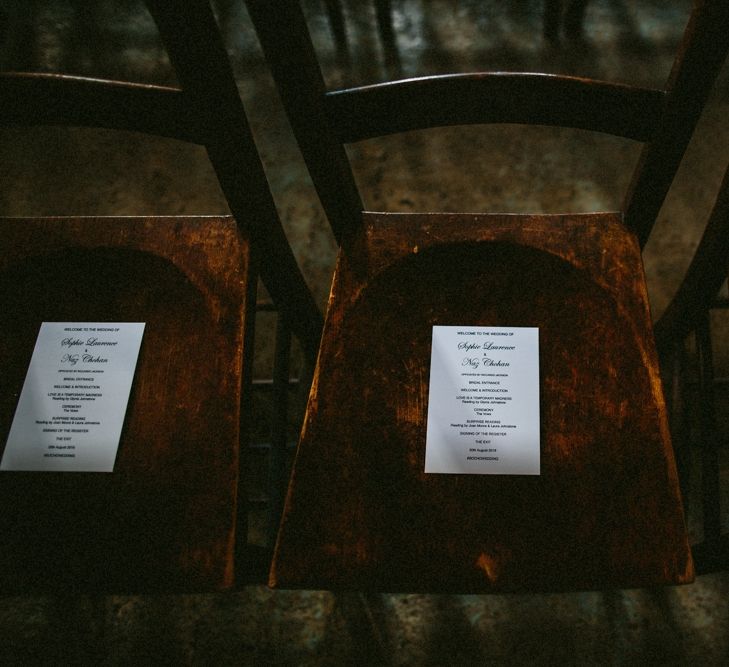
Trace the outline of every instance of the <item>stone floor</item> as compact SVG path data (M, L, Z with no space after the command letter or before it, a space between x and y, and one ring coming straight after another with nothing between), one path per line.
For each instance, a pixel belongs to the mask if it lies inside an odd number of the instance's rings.
M729 574L706 575L688 587L563 595L495 596L370 595L275 591L253 586L231 594L56 599L20 597L0 599L0 660L3 664L52 663L214 663L252 665L430 664L728 664L729 656ZM393 0L394 47L384 48L371 2L344 0L348 44L334 44L322 0L304 1L327 81L332 85L372 82L421 74L477 69L558 72L657 86L665 80L688 14L688 0L594 0L588 4L583 39L549 43L542 37L541 0ZM363 143L350 150L366 204L372 210L579 211L618 209L640 149L631 142L576 131L505 127L436 130ZM0 215L93 214L197 214L226 212L226 205L202 150L137 135L88 130L64 131L48 128L0 130ZM0 7L0 68L74 73L156 83L173 80L152 22L136 0L11 0ZM244 100L286 232L317 300L324 306L336 249L240 0L220 0L216 5ZM654 317L660 315L681 278L700 236L729 157L729 68L724 68L646 250L645 260ZM256 375L267 375L271 352L263 334L257 349ZM252 511L252 539L261 541L261 515ZM729 355L720 347L717 363L729 370ZM697 540L701 530L692 514L689 529ZM273 325L263 317L261 332ZM725 465L724 494L729 481Z

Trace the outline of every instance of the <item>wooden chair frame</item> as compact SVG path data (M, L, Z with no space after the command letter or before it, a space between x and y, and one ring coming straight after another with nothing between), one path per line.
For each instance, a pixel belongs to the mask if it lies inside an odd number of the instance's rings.
M685 38L664 89L653 89L566 76L525 73L473 73L417 78L333 91L327 91L298 1L278 2L274 11L266 0L247 0L248 9L322 204L341 247L318 364L271 574L273 586L445 591L546 590L687 582L693 577L662 395L640 252L647 239L729 47L729 5L722 1L696 1ZM589 484L604 488L603 504L609 505L624 492L626 523L600 535L613 545L584 551L573 542L598 539L584 527L593 520L613 525L614 512L565 528L565 547L536 523L531 534L519 524L533 520L525 508L510 521L485 510L463 526L455 521L462 503L471 507L490 503L510 514L499 502L506 488L514 502L567 504L567 495L550 498L549 484L560 475L578 485L585 481L576 474L546 470L537 492L525 482L461 479L445 482L422 474L427 343L422 332L412 344L409 379L394 368L386 384L385 366L369 375L358 370L368 363L368 340L377 341L374 364L397 363L383 352L385 336L394 336L397 310L416 320L415 303L433 314L417 325L464 323L450 320L469 311L455 287L448 293L448 262L473 272L473 279L494 280L501 291L474 316L481 325L496 325L513 313L510 323L537 321L519 315L516 284L546 304L542 281L553 280L562 270L548 262L532 276L540 253L560 258L609 294L618 309L597 302L597 293L563 275L564 300L553 304L554 313L579 292L587 323L625 319L639 355L616 371L606 358L597 364L644 387L637 394L647 407L629 423L656 420L627 440L646 443L642 456L605 484L611 457L621 458L619 431L606 426L592 461L580 459L580 437L570 439L566 419L553 411L559 403L583 410L585 401L558 392L543 399L549 466L571 449L576 469L604 468ZM632 139L645 144L621 212L612 214L536 215L381 214L364 211L344 145L381 136L432 127L506 122L578 128ZM603 376L587 392L610 405L617 423L623 423L620 393L602 394ZM585 323L584 338L603 337L604 346L621 345L618 329L593 329ZM350 382L366 418L335 397ZM571 341L576 366L595 350L586 339ZM506 272L512 263L512 282L499 282L497 268ZM408 405L399 403L391 382L399 382ZM568 386L565 380L543 381L542 389ZM646 511L626 500L641 493ZM549 571L548 561L563 558L563 568ZM628 375L639 366L648 374L641 380ZM544 517L557 531L561 516ZM647 476L630 480L637 465ZM609 457L599 453L601 447L616 447ZM563 344L551 338L544 351ZM540 319L549 335L548 314ZM440 522L440 533L426 522Z
M286 329L299 339L305 358L312 364L318 349L322 317L296 262L281 225L238 92L230 63L208 0L149 0L146 4L155 21L180 84L176 87L121 82L55 74L0 72L0 126L54 125L99 128L139 132L204 145L241 236L250 246L246 293L246 324L244 344L242 430L243 442L250 405L253 330L258 275L267 289ZM259 579L267 569L269 553L251 550L245 541L248 508L245 493L239 494L236 554L236 584ZM239 480L243 478L246 456L241 457ZM289 383L279 377L276 386ZM281 344L287 356L290 347Z

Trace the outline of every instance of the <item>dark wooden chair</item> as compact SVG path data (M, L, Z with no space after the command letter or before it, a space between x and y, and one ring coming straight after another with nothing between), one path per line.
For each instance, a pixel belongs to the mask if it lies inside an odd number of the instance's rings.
M326 91L297 1L248 0L248 8L317 190L341 247L317 366L270 577L272 586L346 588L398 591L522 591L587 589L687 582L694 576L668 427L640 254L728 47L726 2L698 2L682 47L664 91L568 77L533 74L480 73L419 78L338 91ZM551 215L467 214L394 214L365 212L343 146L369 138L437 126L503 122L575 127L643 141L644 149L622 212ZM541 474L537 476L441 475L423 473L432 325L538 326L540 338Z
M174 88L47 74L0 73L0 124L7 126L60 125L135 131L204 145L233 216L192 217L4 219L0 221L0 289L3 379L0 385L0 443L4 446L39 326L42 321L144 321L147 325L113 473L48 473L3 471L0 475L0 534L0 590L6 592L48 591L54 589L113 592L218 590L266 577L268 556L247 544L246 452L241 450L250 417L252 342L259 275L288 331L299 337L305 357L313 361L317 351L322 320L282 230L212 10L206 0L150 1L146 4L157 24L181 86Z
M728 299L719 297L720 288L726 280L729 267L729 173L728 169L702 238L684 279L669 305L655 325L656 344L665 370L667 396L671 417L673 438L684 498L688 498L692 464L692 433L696 433L700 462L701 491L700 504L703 536L700 542L692 546L697 574L729 569L729 535L722 531L719 450L721 445L717 415L716 384L720 378L716 377L713 350L711 312L729 307ZM694 359L691 365L686 343L692 336L693 340Z

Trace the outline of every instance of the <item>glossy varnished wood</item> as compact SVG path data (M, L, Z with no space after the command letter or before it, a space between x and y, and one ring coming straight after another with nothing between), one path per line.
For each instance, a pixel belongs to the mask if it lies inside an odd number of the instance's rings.
M236 508L239 468L239 432L245 281L249 276L247 248L231 218L65 218L0 220L0 356L4 368L0 393L0 448L4 446L41 321L142 321L146 327L113 473L44 473L0 472L0 590L6 592L48 591L57 588L115 592L219 590L233 585Z
M621 215L541 216L365 214L363 230L343 244L331 295L327 324L271 574L271 585L285 587L332 587L418 591L504 591L565 590L688 582L693 574L670 443L637 239L622 224ZM541 475L534 477L424 474L424 463L431 334L433 324L540 327Z

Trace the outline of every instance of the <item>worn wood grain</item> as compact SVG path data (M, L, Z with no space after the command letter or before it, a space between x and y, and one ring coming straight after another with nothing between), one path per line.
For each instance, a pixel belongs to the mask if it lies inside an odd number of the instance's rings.
M0 391L0 448L4 446L41 321L143 321L146 325L114 473L59 473L1 472L0 480L0 591L46 591L58 588L93 591L216 590L232 586L239 462L239 431L242 348L248 262L247 248L230 216L190 218L61 218L0 220L0 357L3 369Z
M693 573L663 401L638 241L623 225L620 214L552 216L425 214L365 214L362 232L347 239L340 254L316 376L294 469L270 580L273 587L348 588L400 591L544 591L640 586L691 581ZM540 327L541 475L536 477L424 474L424 463L431 334L433 324Z

